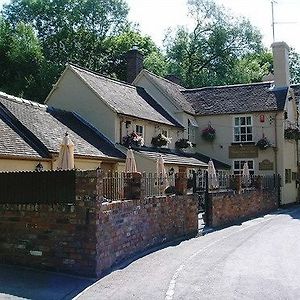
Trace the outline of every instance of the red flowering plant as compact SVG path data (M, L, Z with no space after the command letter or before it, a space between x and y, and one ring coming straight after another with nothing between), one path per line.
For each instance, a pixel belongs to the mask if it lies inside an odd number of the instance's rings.
M202 130L202 138L207 141L211 142L215 139L216 135L216 132L214 128L210 125L209 126Z

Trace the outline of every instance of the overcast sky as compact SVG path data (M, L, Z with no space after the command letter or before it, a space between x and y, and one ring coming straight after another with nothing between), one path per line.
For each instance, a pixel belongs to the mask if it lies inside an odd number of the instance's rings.
M161 47L163 38L167 29L179 25L192 26L192 22L187 15L186 0L126 0L129 5L130 9L129 19L134 22L138 23L142 32L143 33L151 36L156 43ZM231 10L234 15L247 17L253 25L257 26L262 33L264 45L268 47L272 44L271 9L271 0L216 0L217 3L223 5ZM277 3L274 4L275 22L280 22L275 27L275 39L278 41L285 41L291 46L295 48L300 52L300 20L299 16L300 8L300 0L276 0ZM0 0L0 6L4 3L8 3L8 0Z

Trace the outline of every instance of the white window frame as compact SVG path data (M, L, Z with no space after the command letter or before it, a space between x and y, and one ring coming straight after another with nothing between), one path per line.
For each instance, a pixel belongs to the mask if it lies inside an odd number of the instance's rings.
M242 173L244 163L247 162L249 167L250 175L253 175L255 172L255 166L254 161L253 159L249 159L245 158L246 159L237 159L233 160L232 165L233 174L241 175ZM235 163L238 162L239 162L240 168L238 169L235 168ZM251 164L252 164L253 167L251 169ZM251 162L251 163L250 165L249 162Z
M251 115L238 115L233 117L233 142L236 143L242 143L253 142L254 133L253 130L253 116ZM242 124L236 125L236 122L235 122L237 118L242 119L240 118L245 118L245 125L240 125ZM250 118L251 122L251 125L248 125L247 122L247 118ZM241 133L241 128L245 128L246 133ZM240 128L239 133L237 135L236 133L236 128ZM247 132L247 128L251 128L251 133L248 133ZM239 137L239 141L235 139L236 135L240 136ZM251 141L249 138L249 141L247 136L250 135L251 134ZM242 140L242 136L245 135L245 140Z
M188 139L191 143L195 143L196 137L196 130L195 126L193 126L191 122L188 119L188 129L187 136L188 134Z
M135 124L135 133L143 138L144 138L145 133L145 129L144 125L139 124ZM138 127L142 128L142 134L139 132L137 130Z

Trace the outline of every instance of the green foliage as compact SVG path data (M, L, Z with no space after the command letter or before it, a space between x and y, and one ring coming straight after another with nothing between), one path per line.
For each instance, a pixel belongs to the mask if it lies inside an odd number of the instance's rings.
M30 97L33 99L37 99L38 95L36 89L39 85L38 79L41 72L41 67L43 63L44 59L41 46L36 36L32 27L23 23L17 23L14 29L8 23L1 19L0 22L0 53L1 57L0 66L1 71L0 78L0 90L20 96L25 96Z
M289 53L290 67L291 84L296 84L300 83L300 54L295 51L295 49L291 48Z
M237 66L238 62L251 54L263 52L262 42L260 33L247 20L231 18L224 8L216 5L212 0L192 0L188 1L190 13L195 21L195 26L192 32L183 27L177 28L175 34L171 35L169 34L165 41L167 57L170 62L169 70L183 80L185 86L190 87L194 87L235 83L237 79L233 74L238 73ZM250 77L260 77L251 75Z

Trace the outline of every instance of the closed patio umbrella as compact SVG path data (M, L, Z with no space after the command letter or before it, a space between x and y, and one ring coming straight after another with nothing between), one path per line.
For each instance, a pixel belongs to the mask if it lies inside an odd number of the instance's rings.
M247 186L250 184L250 180L251 180L250 176L249 167L247 162L245 162L243 166L242 175L242 183Z
M208 176L208 181L209 189L215 189L219 188L219 182L214 165L213 161L210 159L208 163L208 170L207 168Z
M126 156L125 167L125 173L136 173L137 171L136 162L134 156L133 150L132 149L128 149Z
M160 155L157 160L157 167L158 185L160 193L163 193L165 190L169 185L168 179L167 177L167 173L165 168L164 161L162 155Z
M74 144L71 140L68 135L68 133L66 133L61 145L60 148L58 160L58 164L57 169L62 170L70 170L74 169Z

